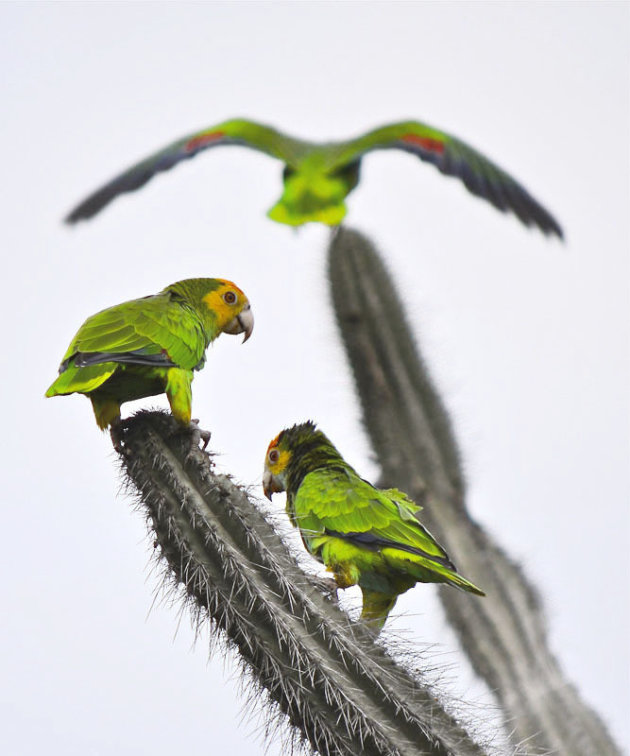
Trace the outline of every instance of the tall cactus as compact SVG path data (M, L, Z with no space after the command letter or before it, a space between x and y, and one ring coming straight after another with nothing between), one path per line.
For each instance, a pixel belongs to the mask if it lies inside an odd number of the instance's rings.
M265 690L272 709L285 715L299 740L323 756L421 756L483 756L484 752L420 679L395 661L360 624L353 623L321 590L321 580L306 575L265 516L229 478L213 474L210 458L195 446L195 432L183 431L169 414L144 411L124 423L117 433L116 441L125 476L145 512L160 553L200 622L206 619L238 653L256 689Z
M433 384L409 328L392 280L372 244L357 232L342 228L332 239L329 249L329 277L336 316L362 405L364 423L382 470L382 485L399 487L424 504L423 521L457 559L458 568L486 590L487 598L474 602L456 591L440 588L440 598L449 620L473 666L498 697L512 742L534 752L546 752L579 756L609 756L620 753L596 713L582 701L575 687L566 679L549 648L544 616L538 594L521 570L489 534L469 517L465 505L465 488L458 449L449 416Z

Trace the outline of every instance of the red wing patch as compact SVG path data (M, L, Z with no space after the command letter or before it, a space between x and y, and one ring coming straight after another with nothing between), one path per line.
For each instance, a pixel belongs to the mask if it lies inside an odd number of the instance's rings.
M430 137L423 137L413 134L406 134L401 137L401 141L418 146L427 151L439 154L443 154L445 147L443 142Z
M220 140L225 136L224 132L216 131L215 132L205 133L195 136L188 141L185 146L185 151L190 152L202 148L213 142Z

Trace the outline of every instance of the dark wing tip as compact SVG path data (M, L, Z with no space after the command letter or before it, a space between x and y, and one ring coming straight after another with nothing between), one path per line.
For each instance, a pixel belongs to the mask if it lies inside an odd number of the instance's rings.
M96 196L92 194L88 199L82 202L73 209L64 219L64 223L68 225L73 225L82 220L87 220L95 215L109 202L111 198L103 201L97 201Z
M465 164L461 164L458 168L447 172L451 175L459 175L468 191L475 195L488 201L497 209L503 212L512 212L522 224L528 227L533 226L537 227L545 236L554 235L564 241L564 233L562 228L550 212L531 196L525 188L505 174L499 177L475 171Z
M473 194L488 201L497 209L503 212L512 212L524 226L536 226L545 236L554 235L564 241L564 231L551 213L543 206L520 184L502 171L488 170L478 161L472 165L466 160L450 162L437 167L448 175L459 176L467 189Z
M564 241L564 233L562 228L550 212L536 200L519 184L515 182L509 182L498 190L503 190L509 209L526 225L535 225L545 236L554 235Z
M155 174L161 168L138 170L138 167L134 167L106 184L91 194L71 211L64 219L65 223L71 225L78 221L90 219L97 214L114 199L121 194L134 191L145 185Z
M90 195L78 205L65 217L64 222L71 225L78 221L92 218L119 195L137 190L142 187L157 174L169 170L182 161L191 159L200 152L214 146L231 144L248 146L247 141L237 138L226 137L223 131L214 130L178 141L161 151L133 166L104 185Z
M503 212L511 211L525 226L535 226L545 235L554 235L564 241L564 231L554 217L520 184L512 178L508 174L472 148L451 137L445 145L439 141L410 135L402 138L402 142L397 145L403 149L414 153L423 160L434 164L440 172L447 176L458 177L472 194L489 202L497 209Z
M545 235L555 235L563 242L565 241L565 237L563 229L551 214L543 208L540 208L545 216L539 222L539 226Z

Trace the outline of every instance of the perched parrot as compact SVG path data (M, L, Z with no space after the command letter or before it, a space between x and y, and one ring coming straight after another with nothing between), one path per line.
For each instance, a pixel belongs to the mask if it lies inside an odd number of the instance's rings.
M190 425L193 371L202 369L205 362L205 352L209 344L222 333L236 334L243 333L245 342L253 331L253 317L248 299L235 284L221 279L199 278L183 280L170 285L158 294L126 302L99 312L87 319L73 339L62 360L58 376L46 393L47 397L81 392L90 398L99 429L115 426L120 422L120 405L125 402L165 392L174 416L182 425Z
M287 491L287 511L294 526L299 528L305 546L333 575L340 589L359 584L363 595L362 620L379 632L400 595L419 582L446 583L481 596L485 595L480 589L460 575L444 550L417 518L420 507L397 489L378 489L363 479L347 464L328 438L310 421L284 430L270 443L266 454L263 481L264 493L270 500L274 492Z
M432 163L444 174L459 177L470 192L489 201L500 211L511 210L526 226L535 225L546 234L555 234L562 238L562 229L552 215L509 175L478 152L460 140L420 122L410 121L386 125L357 138L341 142L315 143L293 138L265 125L243 119L232 119L182 138L133 166L93 193L70 212L65 221L69 223L91 218L120 194L136 190L145 184L156 174L170 169L179 162L193 157L203 150L222 145L239 145L256 149L282 161L285 165L283 174L284 190L281 199L268 211L269 218L295 227L314 220L332 226L340 224L346 213L345 198L358 184L361 160L364 154L373 150L395 148L415 154L423 160Z

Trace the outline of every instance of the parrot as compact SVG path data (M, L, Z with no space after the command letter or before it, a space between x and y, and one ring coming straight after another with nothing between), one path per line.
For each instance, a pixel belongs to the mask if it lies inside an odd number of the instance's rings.
M205 366L205 350L221 333L236 334L244 333L244 342L251 336L254 322L250 304L244 293L230 281L212 278L193 278L179 281L168 286L159 293L130 301L102 310L85 321L71 342L61 362L58 376L46 392L46 397L78 393L85 394L91 401L98 427L104 430L109 426L116 447L115 430L120 425L121 403L163 393L167 396L173 416L183 426L191 425L191 413L193 372Z
M362 478L344 459L328 438L310 420L283 430L270 442L266 453L263 477L263 492L271 500L274 493L287 491L286 508L292 524L299 529L304 544L308 551L332 573L339 589L359 584L363 599L361 621L378 634L384 625L399 596L418 583L445 583L483 597L484 592L459 574L444 549L418 519L421 508L404 493L396 489L378 489Z
M70 224L93 217L120 194L136 190L145 184L156 174L170 169L182 160L190 159L206 149L224 145L244 146L267 154L283 162L283 195L267 214L272 220L295 227L310 222L319 222L331 226L338 226L346 214L345 198L358 184L362 157L373 150L396 148L414 154L422 160L434 164L442 174L459 177L471 193L487 200L501 211L512 211L525 226L537 226L545 235L550 234L563 238L563 231L554 217L515 180L507 173L466 143L442 131L417 121L406 121L386 125L347 141L319 143L298 139L284 134L272 127L237 117L181 138L131 167L94 192L73 209L64 220Z

